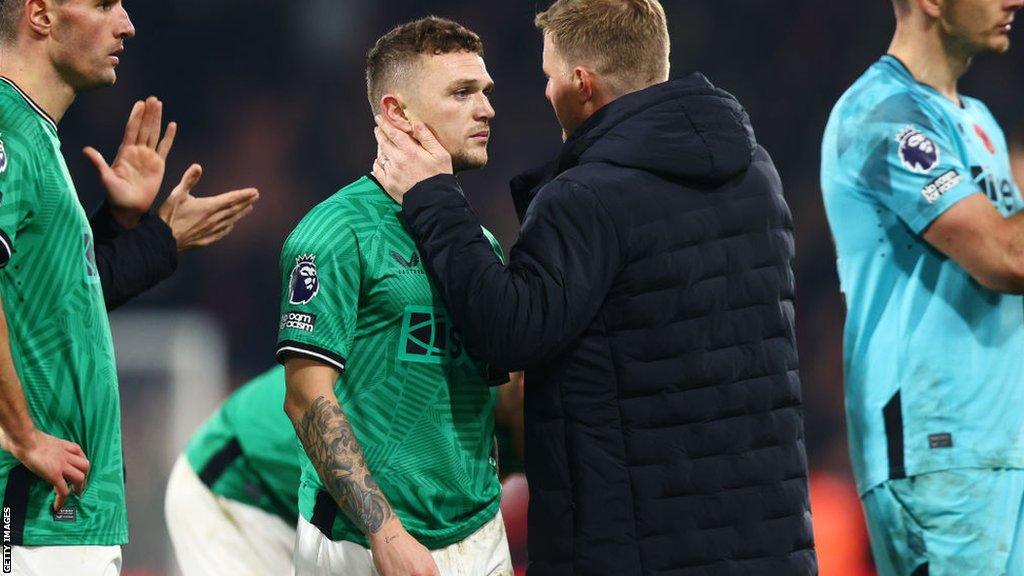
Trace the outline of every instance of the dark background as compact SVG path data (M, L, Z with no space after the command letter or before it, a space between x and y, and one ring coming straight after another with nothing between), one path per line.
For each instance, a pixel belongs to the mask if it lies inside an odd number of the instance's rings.
M65 154L87 206L97 205L102 193L93 170L78 150L87 144L113 156L133 101L154 93L165 101L166 118L180 123L180 136L170 159L164 192L169 191L189 162L200 162L206 170L198 195L248 186L258 186L262 195L256 211L219 245L185 256L175 276L127 308L196 307L220 320L229 338L231 379L237 385L272 364L278 317L279 253L284 238L308 208L368 171L376 152L363 74L365 52L377 37L400 22L431 14L454 18L482 35L488 68L496 83L489 167L462 176L471 204L507 249L515 241L517 226L507 194L507 181L519 171L549 159L561 145L559 127L544 96L540 36L533 25L533 14L547 7L548 1L456 2L449 0L390 0L382 2L327 0L176 0L172 2L130 2L126 5L139 33L122 57L117 87L82 95L60 125ZM672 78L699 70L720 87L734 93L748 109L759 139L773 156L783 179L797 228L797 321L807 421L806 434L810 462L818 475L848 491L849 470L843 420L841 344L843 310L818 180L820 138L831 107L843 91L886 49L894 25L890 2L825 2L805 0L665 0L672 41ZM962 82L962 92L984 99L1012 139L1024 126L1024 113L1017 104L1023 50L979 58ZM828 504L816 505L816 515L826 516ZM821 543L829 527L816 527Z

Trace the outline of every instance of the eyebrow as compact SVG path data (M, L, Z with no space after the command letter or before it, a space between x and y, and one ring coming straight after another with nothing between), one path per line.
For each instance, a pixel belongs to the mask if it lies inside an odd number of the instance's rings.
M481 82L477 79L459 79L452 82L448 85L448 90L454 90L462 88L470 88L479 86ZM495 86L493 80L483 86L483 90L491 89Z

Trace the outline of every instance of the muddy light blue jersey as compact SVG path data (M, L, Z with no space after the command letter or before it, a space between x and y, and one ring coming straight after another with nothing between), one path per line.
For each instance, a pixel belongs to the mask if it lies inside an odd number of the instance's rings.
M873 65L841 98L831 114L823 141L821 181L827 215L837 249L840 284L846 298L847 314L844 336L844 370L849 442L855 476L861 493L886 480L952 468L1024 468L1024 301L1021 296L993 292L974 281L962 267L929 245L922 236L929 226L955 204L974 194L984 194L1005 218L1023 209L1024 203L1012 177L1005 136L986 106L976 99L962 97L960 106L916 80L899 60L887 55Z

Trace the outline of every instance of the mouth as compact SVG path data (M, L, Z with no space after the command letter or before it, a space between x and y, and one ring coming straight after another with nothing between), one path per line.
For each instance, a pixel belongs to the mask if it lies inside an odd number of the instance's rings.
M489 130L484 130L474 134L470 136L470 139L475 141L482 142L488 142L490 133Z
M1011 20L997 26L996 30L1001 33L1008 34L1011 30L1013 21Z
M119 64L120 60L119 55L124 51L124 47L122 46L110 53L108 56L112 63L115 65Z

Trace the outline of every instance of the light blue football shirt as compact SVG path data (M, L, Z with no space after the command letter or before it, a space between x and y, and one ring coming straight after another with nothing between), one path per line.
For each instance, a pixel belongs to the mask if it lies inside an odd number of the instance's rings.
M1022 210L1024 202L1012 177L1005 137L986 106L976 99L961 97L962 108L915 79L899 60L887 55L875 64L842 96L831 114L823 141L821 178L825 207L837 250L840 284L846 298L847 314L844 337L844 374L850 452L858 488L862 494L885 480L952 468L1024 467L1024 300L1021 296L997 293L980 286L958 264L930 246L920 235L944 212L971 194L984 193L1004 217Z

